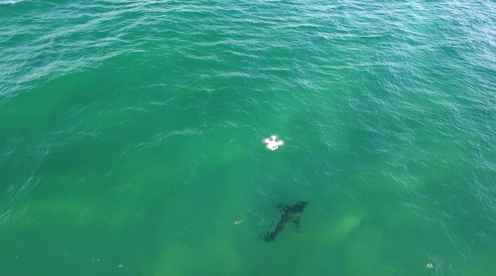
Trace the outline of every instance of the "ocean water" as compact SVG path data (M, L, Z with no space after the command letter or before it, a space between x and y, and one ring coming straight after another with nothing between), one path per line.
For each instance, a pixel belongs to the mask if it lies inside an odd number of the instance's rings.
M442 1L269 0L173 1L0 0L0 276L49 275L237 275L279 275L406 276L431 275L490 276L496 271L496 68L496 3L490 0ZM292 205L300 201L310 202L300 216L300 228L289 223L272 243L260 238L275 227L281 217L277 204ZM275 151L267 150L262 140L276 133L286 143Z

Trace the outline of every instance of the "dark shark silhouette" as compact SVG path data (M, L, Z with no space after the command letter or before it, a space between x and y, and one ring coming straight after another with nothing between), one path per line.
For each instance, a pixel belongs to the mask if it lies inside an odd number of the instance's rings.
M298 229L300 222L300 215L308 203L309 202L301 201L290 207L286 205L280 204L276 205L279 209L283 213L280 220L275 229L271 232L267 231L267 233L262 237L264 241L271 242L269 241L274 241L278 233L282 231L284 227L288 222L292 221Z

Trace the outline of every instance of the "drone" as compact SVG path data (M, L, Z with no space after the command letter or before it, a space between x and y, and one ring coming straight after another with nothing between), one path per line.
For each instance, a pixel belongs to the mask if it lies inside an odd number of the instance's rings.
M279 148L277 147L284 145L284 141L282 140L276 141L277 138L279 138L275 135L271 135L270 138L271 139L267 138L266 139L262 141L267 144L267 146L266 144L267 149L274 151L275 150Z

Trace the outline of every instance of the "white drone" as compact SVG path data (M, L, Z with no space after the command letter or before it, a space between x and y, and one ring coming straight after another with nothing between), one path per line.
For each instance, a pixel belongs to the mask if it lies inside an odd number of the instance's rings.
M277 147L284 145L284 141L282 140L276 141L277 138L279 138L275 135L271 135L270 138L266 138L263 142L267 144L267 146L266 144L267 149L274 151L275 150L279 148ZM270 140L271 139L273 140Z

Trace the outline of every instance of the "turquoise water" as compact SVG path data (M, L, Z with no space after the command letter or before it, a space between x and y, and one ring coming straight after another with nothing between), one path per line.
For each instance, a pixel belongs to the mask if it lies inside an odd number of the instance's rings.
M191 1L0 1L0 276L46 275L344 275L388 276L393 275L494 275L496 249L496 4L490 0L474 1ZM288 224L272 243L258 239L281 219L276 204L292 205L301 200L310 202L302 214L299 230ZM275 151L267 150L262 140L276 133L286 144Z

